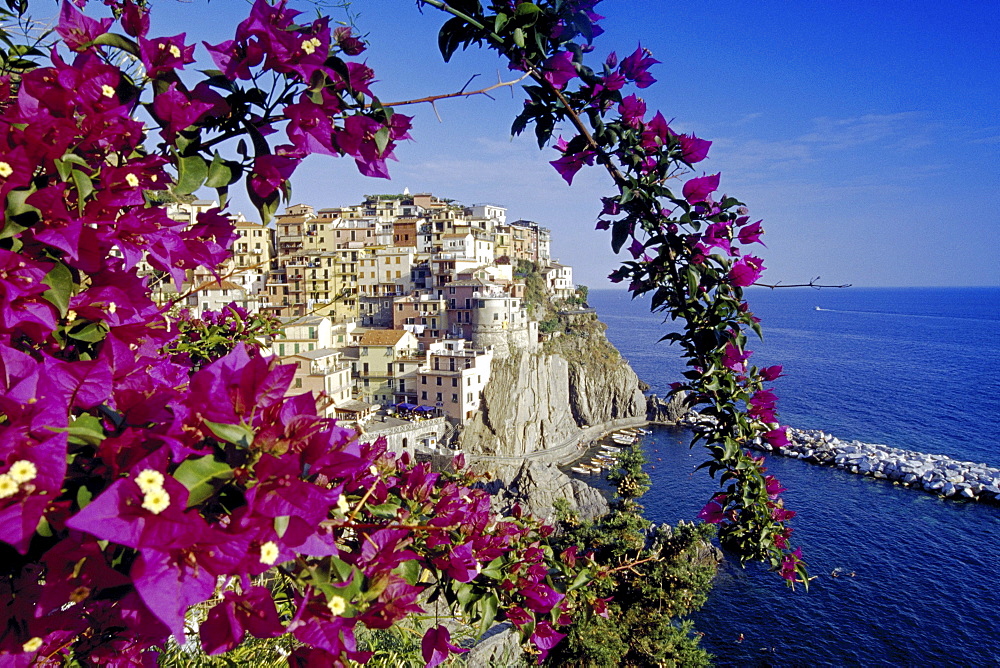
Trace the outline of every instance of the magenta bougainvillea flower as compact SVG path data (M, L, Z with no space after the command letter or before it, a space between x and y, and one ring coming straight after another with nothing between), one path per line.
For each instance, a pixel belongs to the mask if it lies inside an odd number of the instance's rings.
M99 20L91 19L75 8L69 2L63 1L56 30L67 46L74 50L82 50L89 47L95 38L103 34L107 33L114 20L109 17Z
M140 55L147 74L151 78L155 78L165 73L173 72L178 69L183 69L184 65L194 62L194 45L184 46L185 32L172 37L161 37L150 40L143 38L139 38Z
M634 94L630 94L624 98L617 108L622 117L622 120L628 125L632 127L638 128L643 121L644 116L646 112L646 103Z
M723 352L722 363L725 367L737 373L741 374L746 372L746 361L751 355L753 351L743 351L736 345L732 342L728 342L725 347Z
M682 159L689 164L694 164L703 160L707 157L712 142L701 139L694 135L681 134L676 137L680 144Z
M592 165L596 157L596 153L592 149L588 148L576 153L567 153L569 144L561 136L553 147L565 154L562 157L550 163L568 184L572 185L572 181L577 172L585 165Z
M638 88L646 88L657 81L649 74L648 70L651 66L660 62L651 57L651 52L647 49L643 49L640 44L632 54L623 59L619 67L620 73L628 80L634 82Z
M719 186L721 174L716 172L716 174L693 178L687 181L683 187L683 196L689 203L693 204L707 201L711 193L715 192Z
M426 631L421 641L421 653L427 668L433 668L441 663L452 653L461 653L469 651L450 643L450 632L446 627L438 625L431 628Z
M763 229L761 225L762 220L755 223L741 227L737 233L737 237L741 244L748 245L754 243L761 243L761 245L766 245L760 241L760 237L763 233Z
M735 262L734 262L729 272L729 280L732 285L740 287L746 287L754 284L760 277L766 268L761 259L753 256L747 256Z
M211 609L199 630L203 649L208 654L218 654L231 650L239 644L247 633L258 638L274 638L285 632L285 627L281 622L270 591L265 587L249 587L245 593L239 594L233 591L224 592L222 601Z
M788 436L788 426L782 426L764 433L764 439L773 447L778 448L787 447L790 443Z
M747 414L765 423L775 422L777 397L771 390L765 389L757 392L752 396L748 403Z
M725 510L725 506L728 496L723 493L718 493L712 497L704 507L699 512L697 517L708 523L717 524L727 519L727 514Z
M578 76L576 69L573 63L573 54L567 51L562 51L545 60L542 65L542 77L556 88L560 89L564 88L569 81Z
M783 367L780 365L771 366L762 368L759 371L761 378L766 382L772 381L782 376Z

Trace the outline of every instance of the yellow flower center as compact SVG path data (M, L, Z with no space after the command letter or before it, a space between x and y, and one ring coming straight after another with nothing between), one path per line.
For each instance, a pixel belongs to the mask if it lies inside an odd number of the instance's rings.
M142 507L154 514L159 514L169 507L170 501L169 493L162 489L154 489L145 493Z
M31 461L25 460L18 460L11 465L8 474L16 483L27 483L34 479L37 475L37 468Z
M328 607L331 613L335 616L340 616L346 609L346 601L341 597L333 594L328 603Z
M0 161L0 177L6 178L13 174L13 169L10 164L6 162Z
M18 489L18 485L9 474L0 474L0 499L8 498L16 493Z
M144 494L146 494L155 490L159 490L163 488L164 476L158 471L151 469L144 469L134 480Z
M181 52L179 48L175 45L171 45L169 48L169 53L175 58L181 58Z
M314 37L308 40L304 40L301 44L301 49L305 54L310 55L314 53L317 48L321 46L321 43L319 39Z
M101 89L104 96L110 98L114 97L115 91L110 85L104 84Z
M279 555L279 550L277 544L272 541L267 541L260 546L260 562L266 565L272 565L276 562Z
M42 645L44 641L39 637L34 637L22 644L22 648L24 652L29 653L37 651Z
M130 187L136 187L139 183L139 178L134 174L130 173L126 175L125 180Z
M341 494L338 499L337 504L338 509L341 513L346 514L350 509L350 505L347 500L345 496Z

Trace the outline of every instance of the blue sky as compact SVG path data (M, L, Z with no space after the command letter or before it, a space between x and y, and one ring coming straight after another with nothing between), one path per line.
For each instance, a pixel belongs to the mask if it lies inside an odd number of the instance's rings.
M708 161L698 166L709 173L722 172L722 190L745 201L765 225L767 282L799 283L820 275L825 282L865 286L1000 285L1000 222L1000 2L816 2L714 2L668 3L656 0L606 0L598 6L606 33L595 41L595 60L614 50L625 56L640 43L662 62L652 70L659 82L642 92L651 109L660 109L676 129L715 141ZM521 103L520 93L500 90L493 96L454 100L399 109L415 116L414 141L397 148L392 182L359 177L350 160L311 159L295 173L293 201L324 207L356 203L367 193L428 191L466 203L493 202L507 206L511 217L532 219L553 229L555 257L575 267L577 282L607 288L606 275L617 266L606 232L594 231L600 196L610 194L610 182L596 169L580 173L569 188L547 163L556 157L554 150L539 151L531 135L510 140L509 126ZM351 9L371 45L366 59L381 80L375 89L387 102L455 91L476 74L475 86L513 77L489 52L460 52L446 65L436 51L436 32L444 17L428 7L422 15L411 0L354 0ZM154 10L154 32L217 41L229 38L245 4L239 0L181 3L160 0ZM249 211L244 199L234 204Z

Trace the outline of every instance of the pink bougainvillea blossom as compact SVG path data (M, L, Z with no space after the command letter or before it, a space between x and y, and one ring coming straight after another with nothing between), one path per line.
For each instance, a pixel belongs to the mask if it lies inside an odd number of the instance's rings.
M729 279L732 285L740 287L746 287L754 284L761 276L765 268L761 259L753 256L747 256L733 263L729 273Z

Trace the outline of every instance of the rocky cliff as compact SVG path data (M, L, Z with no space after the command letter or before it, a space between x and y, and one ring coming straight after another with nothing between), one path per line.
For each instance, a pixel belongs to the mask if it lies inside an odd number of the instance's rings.
M458 444L468 453L504 457L519 457L529 453L561 445L577 437L579 426L600 424L615 419L646 416L647 403L643 393L644 386L631 368L604 336L604 325L591 313L568 318L562 330L536 352L520 351L507 358L494 361L489 382L484 390L481 411L464 427Z

